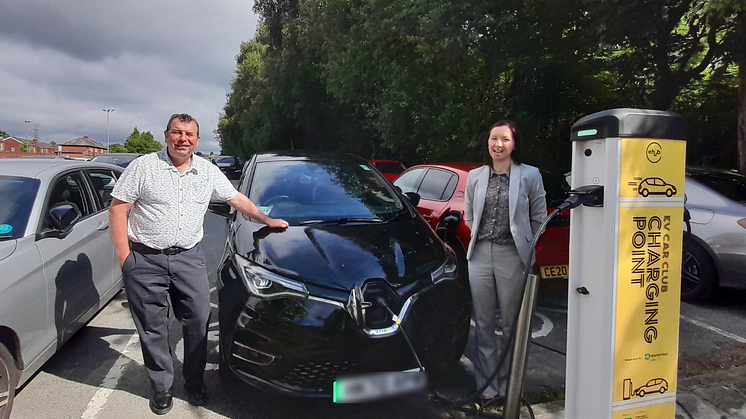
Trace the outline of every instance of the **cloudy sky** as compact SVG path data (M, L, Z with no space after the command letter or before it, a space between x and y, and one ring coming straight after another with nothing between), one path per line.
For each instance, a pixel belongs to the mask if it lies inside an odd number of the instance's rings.
M141 131L149 131L162 143L165 126L171 113L189 113L199 121L201 138L198 150L208 153L220 151L213 133L225 102L241 42L253 38L257 20L252 11L253 0L132 0L128 1L108 0L0 0L0 129L14 136L31 138L36 127L41 141L65 142L84 135L107 145L107 113L102 109L113 108L109 118L110 143L123 143L136 126Z

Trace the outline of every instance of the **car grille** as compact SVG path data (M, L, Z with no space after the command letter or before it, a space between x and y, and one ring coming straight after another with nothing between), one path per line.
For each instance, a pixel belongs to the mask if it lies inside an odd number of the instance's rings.
M356 372L360 370L360 366L358 362L354 361L343 361L339 362L308 362L295 365L293 369L280 379L278 381L286 385L305 390L320 391L331 392L332 383L336 380L339 373L345 373Z

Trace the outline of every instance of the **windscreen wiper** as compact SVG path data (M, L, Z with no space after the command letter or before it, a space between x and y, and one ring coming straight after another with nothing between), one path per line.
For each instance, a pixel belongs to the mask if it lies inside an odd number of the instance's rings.
M337 219L328 219L324 220L320 219L311 220L307 220L299 222L299 225L324 224L336 224L359 223L372 223L372 224L385 222L379 218L339 218Z

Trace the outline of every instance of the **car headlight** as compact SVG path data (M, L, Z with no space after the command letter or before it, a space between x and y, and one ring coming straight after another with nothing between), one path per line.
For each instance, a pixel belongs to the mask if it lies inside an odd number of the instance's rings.
M250 261L236 254L236 261L242 278L250 293L260 298L269 300L288 297L307 298L309 294L308 290L303 283L286 278L269 271Z
M457 264L455 258L450 254L444 263L444 264L431 273L431 278L434 285L442 281L447 280L456 280L458 277L458 273Z

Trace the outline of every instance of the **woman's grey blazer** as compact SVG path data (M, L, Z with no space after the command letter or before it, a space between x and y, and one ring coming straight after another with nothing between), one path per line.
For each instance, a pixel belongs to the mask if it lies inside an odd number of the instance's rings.
M524 164L512 164L510 175L509 200L509 209L510 229L519 255L524 265L529 266L528 260L534 235L547 215L545 196L541 174L536 167ZM484 207L485 198L490 172L490 166L486 165L472 170L468 174L465 193L464 214L464 219L471 230L471 236L466 257L468 261L471 257L477 237ZM535 263L535 257L530 263Z

